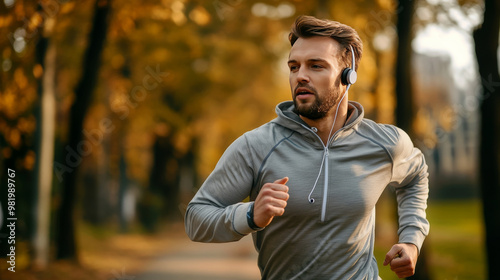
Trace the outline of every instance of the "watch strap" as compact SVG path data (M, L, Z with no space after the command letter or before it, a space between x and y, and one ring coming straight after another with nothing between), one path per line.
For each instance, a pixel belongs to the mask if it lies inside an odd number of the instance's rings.
M247 212L247 222L249 226L252 230L260 230L264 228L262 228L257 226L254 221L254 202L251 202L251 203Z

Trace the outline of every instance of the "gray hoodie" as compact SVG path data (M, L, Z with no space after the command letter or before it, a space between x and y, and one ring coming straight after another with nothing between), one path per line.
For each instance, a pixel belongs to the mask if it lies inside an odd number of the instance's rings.
M265 125L246 133L233 142L225 152L210 175L189 204L185 215L185 227L188 235L193 241L208 242L228 242L238 240L252 232L255 247L259 254L258 263L263 279L378 279L378 268L373 254L375 231L375 205L385 188L390 185L394 188L397 196L399 220L399 243L414 243L419 250L430 228L425 212L428 193L427 167L423 155L412 143L407 134L395 126L379 124L364 118L362 105L349 101L348 118L343 128L336 132L330 145L326 148L317 134L294 111L293 101L286 101L275 107L278 117ZM288 176L289 199L283 216L274 218L270 225L259 231L252 230L247 223L246 213L265 183L271 182ZM241 202L249 197L251 202Z

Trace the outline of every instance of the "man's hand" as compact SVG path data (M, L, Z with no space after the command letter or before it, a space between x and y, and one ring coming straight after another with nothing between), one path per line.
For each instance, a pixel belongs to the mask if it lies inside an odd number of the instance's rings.
M386 255L383 265L385 266L390 263L391 269L399 278L403 278L408 277L413 275L415 271L415 268L418 256L418 251L417 247L413 244L400 243L394 245Z
M254 222L256 226L261 227L265 227L270 224L275 216L282 216L284 213L288 198L289 198L288 189L289 188L285 185L288 181L288 177L284 177L284 178L277 180L273 183L268 183L264 184L254 203Z

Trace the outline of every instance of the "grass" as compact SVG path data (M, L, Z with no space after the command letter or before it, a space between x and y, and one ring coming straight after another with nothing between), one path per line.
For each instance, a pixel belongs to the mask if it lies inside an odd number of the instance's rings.
M427 258L432 279L447 280L481 280L486 279L485 249L484 245L481 201L475 200L464 200L462 201L431 201L428 207L427 216L431 226L429 235L424 243L427 254ZM398 279L389 267L383 267L382 263L386 253L392 245L392 239L378 235L376 245L375 254L379 264L380 276L385 280ZM386 215L393 207L385 205L378 209L382 214L381 223L377 226L395 228L394 222L390 223Z

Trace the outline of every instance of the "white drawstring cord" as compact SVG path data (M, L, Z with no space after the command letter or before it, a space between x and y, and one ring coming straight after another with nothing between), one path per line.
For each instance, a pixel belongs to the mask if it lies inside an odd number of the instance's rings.
M313 193L319 179L325 160L326 152L325 148L323 151L323 155L322 159L321 164L318 175L316 179L313 187L308 196L308 200L311 204L315 202L315 199L311 197Z

